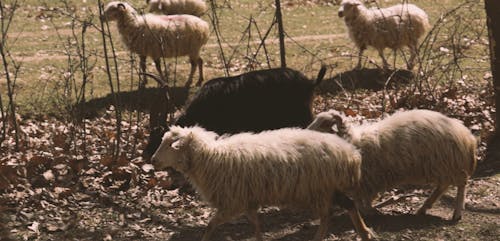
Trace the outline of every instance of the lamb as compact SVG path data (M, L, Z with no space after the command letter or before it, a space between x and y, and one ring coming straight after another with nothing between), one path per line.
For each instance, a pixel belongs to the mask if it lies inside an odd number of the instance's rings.
M201 17L207 10L207 6L204 0L146 0L146 2L149 6L150 12L153 13L170 15L177 14L187 14L196 16Z
M186 175L204 200L218 210L210 221L202 240L208 241L216 226L244 213L254 226L256 239L262 241L257 213L260 206L269 205L312 209L320 218L320 224L314 240L322 240L327 231L331 207L335 202L348 209L350 217L359 235L365 240L372 240L374 234L368 229L352 201L342 193L356 185L359 180L361 155L353 146L337 136L308 130L289 128L258 133L242 133L231 136L221 136L197 126L187 127L172 126L164 136L161 145L152 158L156 170L172 167Z
M415 58L417 54L417 45L419 40L430 26L427 14L420 8L412 4L400 4L386 8L374 8L368 9L362 4L360 0L343 0L338 11L338 17L343 17L348 30L349 36L359 50L358 62L356 68L361 68L362 55L363 51L369 46L375 47L382 59L384 68L387 69L389 65L386 60L383 53L385 48L390 48L395 52L405 46L409 47L411 54L407 66L410 71L413 67Z
M164 76L161 69L160 61L162 57L169 58L183 56L188 56L191 64L191 70L186 85L187 88L191 85L194 73L197 66L199 69L199 77L197 85L201 85L203 81L203 61L200 55L200 51L203 45L207 43L210 31L208 23L198 17L190 15L170 15L170 16L150 14L141 15L131 6L125 2L114 1L107 4L105 8L103 16L109 21L117 21L118 29L124 43L130 51L139 55L141 71L145 74L146 68L146 57L151 57L154 61L157 70L162 77Z
M232 134L242 132L257 132L288 127L307 127L313 119L312 104L315 87L321 82L326 72L326 68L324 65L319 72L316 80L310 80L300 72L289 68L278 68L253 71L236 76L217 78L208 81L202 86L185 107L183 112L173 124L186 127L197 125L220 134ZM148 143L143 153L144 158L150 157L159 146L164 132L164 128L157 128L151 131Z
M380 192L405 184L421 185L430 184L437 186L434 191L417 212L417 214L424 214L447 189L451 185L457 186L456 202L452 220L457 221L461 219L463 211L467 180L474 172L477 162L477 141L470 131L460 121L447 117L440 113L428 110L414 110L403 112L399 112L379 122L353 127L345 124L344 120L345 116L337 111L332 110L318 114L308 129L334 133L331 126L336 125L340 136L344 137L358 148L362 154L362 176L359 188L352 193L361 212L372 212L376 211L371 205L373 198Z

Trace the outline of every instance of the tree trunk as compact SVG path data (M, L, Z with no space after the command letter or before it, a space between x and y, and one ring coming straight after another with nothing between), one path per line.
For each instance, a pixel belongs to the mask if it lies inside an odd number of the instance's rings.
M490 47L490 56L494 90L496 111L495 120L495 134L491 141L489 139L487 154L483 165L479 168L478 173L482 173L487 172L489 175L500 171L500 113L499 109L500 105L500 36L500 1L496 0L485 0L485 8L487 16L487 23Z
M286 60L285 47L284 34L284 30L282 18L281 7L280 0L275 0L276 10L276 17L278 25L279 36L280 52L281 67L284 68L286 67Z
M491 68L493 76L493 82L495 90L495 102L497 109L500 105L500 44L500 1L496 0L485 0L485 5L487 16L487 25L488 29L490 46ZM500 111L496 111L496 118L495 125L496 131L500 130Z

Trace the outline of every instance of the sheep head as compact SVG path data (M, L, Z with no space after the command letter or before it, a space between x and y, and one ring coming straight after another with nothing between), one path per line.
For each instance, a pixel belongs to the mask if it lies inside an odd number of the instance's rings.
M327 133L338 134L342 136L346 134L346 127L344 121L345 115L338 111L332 109L328 111L324 112L318 114L311 124L307 128L309 129Z
M354 15L358 10L358 6L362 5L362 3L358 0L344 0L341 2L341 6L338 11L338 16L341 18L345 16Z
M189 170L191 159L190 161L191 151L190 145L194 138L194 134L188 131L184 128L174 126L169 129L171 130L164 134L161 144L152 157L152 162L156 170L162 170L168 167L171 167L181 172L185 172Z
M124 2L117 1L113 1L109 3L108 3L104 9L104 12L102 16L103 20L111 21L115 21L120 19L121 17L125 15L126 12L130 12L131 10L135 11L128 3Z
M162 142L162 139L165 133L169 130L168 127L164 127L161 126L153 128L150 132L150 136L149 134L148 142L142 154L142 157L147 160L149 160L158 148Z
M163 6L163 3L159 0L146 0L146 2L149 6L150 4L150 7L154 7L153 6L159 10L162 10Z

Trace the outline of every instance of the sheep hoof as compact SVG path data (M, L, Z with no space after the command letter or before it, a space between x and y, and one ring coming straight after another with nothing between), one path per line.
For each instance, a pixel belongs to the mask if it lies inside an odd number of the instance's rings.
M376 233L370 228L368 228L368 233L367 240L377 240L379 239Z
M462 215L457 213L454 213L451 221L456 222L460 221L462 219Z
M425 208L420 208L416 213L416 215L426 215L426 213L427 209Z

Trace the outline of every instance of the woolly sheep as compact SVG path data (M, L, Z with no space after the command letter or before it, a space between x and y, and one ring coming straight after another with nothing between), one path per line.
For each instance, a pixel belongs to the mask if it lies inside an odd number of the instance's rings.
M185 107L183 112L173 124L186 127L196 125L219 134L246 132L257 132L288 127L307 127L313 119L312 104L315 87L322 81L327 68L323 66L319 72L316 80L310 80L301 72L288 68L280 68L252 71L237 76L216 78L208 81L202 86ZM160 144L164 132L163 128L157 128L152 131L143 154L145 158L150 157L156 150Z
M384 68L388 68L389 65L386 60L383 53L385 48L391 48L394 52L399 49L405 46L409 47L411 54L408 63L408 69L412 70L417 52L417 45L419 40L430 26L427 14L423 10L412 4L400 4L386 8L374 8L368 9L362 4L360 0L343 0L338 11L339 17L343 17L348 30L349 35L359 49L359 56L356 68L361 68L362 52L369 46L375 47L383 61Z
M196 16L201 17L207 10L207 6L204 0L146 0L146 2L149 6L150 12L155 13L159 13L168 15L177 14L187 14Z
M183 56L188 56L191 64L191 69L186 86L187 88L191 85L194 73L197 66L199 69L199 79L196 85L201 85L203 78L203 61L200 56L201 47L207 43L209 35L209 26L207 22L195 16L189 15L170 15L170 16L150 14L141 15L131 6L125 2L114 1L107 4L105 8L103 16L109 21L117 21L117 26L123 41L129 50L140 56L140 62L141 70L144 74L146 70L146 57L150 57L154 60L157 70L162 77L164 76L161 69L160 61L162 57L169 58Z
M185 174L199 192L202 198L218 211L210 221L202 240L207 241L216 227L241 214L246 214L249 220L254 225L256 240L262 240L256 211L263 205L283 206L312 209L320 218L320 226L313 240L322 240L328 228L329 214L332 204L335 202L348 209L352 221L362 240L370 240L374 234L368 229L352 201L342 193L355 186L359 180L361 155L353 146L335 135L300 129L287 128L255 134L249 133L242 133L231 136L221 136L200 127L184 127L172 126L164 136L160 147L152 157L156 170L172 167Z
M427 110L414 110L403 112L399 112L379 122L352 127L344 123L345 116L337 111L332 110L318 114L309 129L333 133L332 126L336 125L340 136L344 137L358 148L362 154L362 175L360 188L353 192L358 207L363 212L372 212L376 211L371 205L373 198L380 192L405 184L432 184L437 187L416 214L424 214L447 189L450 185L454 185L458 188L454 213L452 219L456 221L461 219L464 203L467 180L473 173L476 167L477 141L468 129L460 121L447 117L440 113Z

